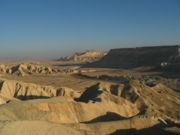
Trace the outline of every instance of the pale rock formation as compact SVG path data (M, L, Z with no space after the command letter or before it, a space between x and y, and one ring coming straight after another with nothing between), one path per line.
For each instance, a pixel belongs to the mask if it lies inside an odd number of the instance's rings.
M58 96L66 96L75 97L79 96L79 93L69 88L65 87L59 88L55 88L51 86L45 86L29 83L20 82L11 80L3 80L0 84L0 94L5 97L9 97L13 98L13 97L21 99L26 99L26 101L29 97L29 99L44 98L48 98Z
M89 50L91 51L88 51L80 53L75 53L75 54L71 56L62 57L58 60L61 61L68 61L83 62L91 62L96 61L100 59L106 55L106 53L101 51L93 50Z

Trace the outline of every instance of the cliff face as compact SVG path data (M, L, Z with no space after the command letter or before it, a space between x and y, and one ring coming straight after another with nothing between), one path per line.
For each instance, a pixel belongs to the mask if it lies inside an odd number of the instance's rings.
M114 67L131 68L141 66L160 66L162 62L173 63L180 63L180 46L178 45L174 45L176 46L163 46L145 47L130 48L114 49L110 50L108 54L102 58L102 59L95 63L93 63L94 66L103 67Z

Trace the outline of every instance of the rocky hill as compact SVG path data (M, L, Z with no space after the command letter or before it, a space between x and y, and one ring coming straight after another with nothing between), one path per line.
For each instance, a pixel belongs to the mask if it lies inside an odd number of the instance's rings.
M161 84L158 84L154 86L148 86L142 82L134 80L127 83L110 83L100 82L89 87L77 95L69 95L69 92L76 92L71 89L67 89L63 92L62 89L57 89L50 86L43 86L32 84L14 81L2 80L1 84L0 95L10 98L7 102L0 106L0 134L5 135L10 135L13 131L18 135L21 133L25 135L36 134L46 134L43 132L48 132L48 135L56 135L58 132L64 134L76 134L91 135L96 134L101 135L112 134L118 130L122 133L124 132L120 130L130 130L133 128L139 130L152 127L158 124L163 124L168 126L169 122L176 124L180 123L180 117L179 94ZM34 96L41 99L28 100L30 96ZM158 133L156 129L150 131L151 134ZM12 100L13 98L18 99L16 101ZM66 124L66 126L61 126L61 124ZM18 101L19 100L26 100L28 101ZM149 132L147 130L144 134Z
M96 61L100 59L104 56L106 55L106 53L101 51L93 50L89 50L91 51L88 51L80 53L75 53L74 55L70 56L61 57L61 58L57 60L61 61L67 61L82 62L91 62Z

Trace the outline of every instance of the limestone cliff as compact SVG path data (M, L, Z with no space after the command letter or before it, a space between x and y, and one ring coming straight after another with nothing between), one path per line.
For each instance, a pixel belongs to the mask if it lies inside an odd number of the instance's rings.
M175 45L173 46L159 46L143 47L129 48L113 49L109 51L109 53L100 60L92 64L91 65L91 66L106 67L115 67L130 68L142 66L159 66L163 63L180 63L180 45Z

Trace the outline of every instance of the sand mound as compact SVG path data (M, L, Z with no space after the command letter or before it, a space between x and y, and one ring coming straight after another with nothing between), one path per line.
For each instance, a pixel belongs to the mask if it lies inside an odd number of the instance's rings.
M89 50L91 51L87 51L82 53L75 53L74 55L70 56L62 57L59 59L57 60L62 61L68 61L83 62L91 62L96 61L100 59L104 56L106 55L106 53L101 51L93 50Z
M6 102L1 96L0 99L0 104L5 104Z
M51 123L43 121L12 121L10 122L0 122L0 135L84 135L87 133L83 131L82 131L66 126L58 124Z
M0 119L7 120L45 120L58 123L72 123L87 122L106 114L108 112L113 112L119 115L129 117L138 113L138 111L133 104L130 103L125 101L121 105L116 103L112 101L110 101L99 103L88 103L76 102L71 99L70 99L63 97L60 97L56 98L36 100L29 100L25 102L11 102L3 106L0 106Z
M1 94L0 95L0 105L3 104L5 104L11 101L19 101L19 99L12 97L7 97Z

